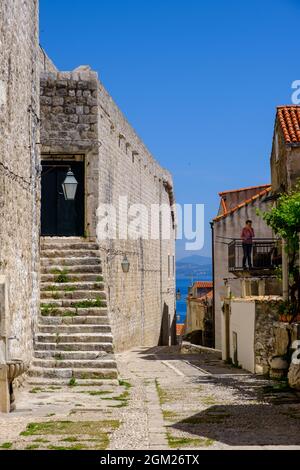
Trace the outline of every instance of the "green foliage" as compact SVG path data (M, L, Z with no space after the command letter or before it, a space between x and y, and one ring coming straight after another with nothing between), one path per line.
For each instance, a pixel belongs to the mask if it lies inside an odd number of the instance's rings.
M281 195L278 199L276 206L269 211L264 213L260 212L259 213L270 227L273 229L276 234L290 242L296 242L298 245L298 234L300 231L300 185L297 185L296 189L290 193Z
M6 442L0 445L0 449L11 449L13 445L11 442Z
M65 283L70 282L69 277L67 275L67 271L65 270L63 271L55 278L55 282L58 283Z
M276 205L266 212L258 211L257 212L273 230L275 234L286 241L286 250L288 255L289 265L290 304L288 303L279 309L283 309L281 313L287 313L295 316L299 310L300 306L300 276L299 267L297 261L297 254L299 250L300 216L300 185L299 182L294 190L286 194L282 194L277 200ZM276 274L278 278L282 278L282 273L279 269Z
M74 307L77 308L86 308L101 307L105 307L106 305L104 301L100 298L98 298L94 300L87 300L81 301L74 303Z
M69 382L69 386L72 387L77 385L76 379L73 377L72 377Z

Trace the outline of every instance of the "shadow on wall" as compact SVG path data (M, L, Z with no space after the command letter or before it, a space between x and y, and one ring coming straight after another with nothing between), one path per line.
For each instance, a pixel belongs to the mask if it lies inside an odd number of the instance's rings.
M176 336L176 316L175 314L173 319L172 324L170 324L170 320L169 307L165 302L164 304L162 318L161 323L160 336L158 346L163 346L176 345L177 341Z

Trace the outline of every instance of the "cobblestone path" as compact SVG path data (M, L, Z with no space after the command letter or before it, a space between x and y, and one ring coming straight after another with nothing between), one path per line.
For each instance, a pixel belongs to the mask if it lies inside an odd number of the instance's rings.
M24 387L17 392L17 411L8 415L0 415L0 448L5 449L200 449L278 448L300 449L300 397L285 387L285 383L270 381L224 364L213 353L189 354L180 354L177 348L140 348L116 355L120 377L119 385L106 385L90 387L81 385L65 386Z

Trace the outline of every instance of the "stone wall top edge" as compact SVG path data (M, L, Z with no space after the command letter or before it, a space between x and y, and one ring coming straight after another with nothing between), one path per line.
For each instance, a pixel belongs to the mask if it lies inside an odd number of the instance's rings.
M111 112L119 123L117 131L126 134L127 138L134 141L134 144L139 148L141 153L155 165L159 171L161 178L167 180L173 187L173 178L171 172L162 166L153 156L136 132L104 86L100 80L97 72L91 70L87 71L60 71L42 71L40 75L41 80L55 81L58 80L82 81L95 82L97 83L99 93L104 95L107 103L109 103Z
M252 303L273 303L282 302L283 298L280 296L254 296L245 298L241 297L235 297L230 299L231 303L239 302Z

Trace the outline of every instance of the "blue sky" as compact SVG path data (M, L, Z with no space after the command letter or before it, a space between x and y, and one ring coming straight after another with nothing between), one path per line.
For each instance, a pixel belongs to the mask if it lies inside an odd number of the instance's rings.
M40 0L40 31L41 43L60 70L71 70L82 64L88 64L98 72L102 81L156 159L173 173L177 203L205 203L205 246L200 255L210 255L210 222L218 208L218 191L270 182L269 161L276 105L291 103L291 82L300 78L297 48L299 40L300 0L101 0ZM178 258L185 256L183 242L178 242Z

